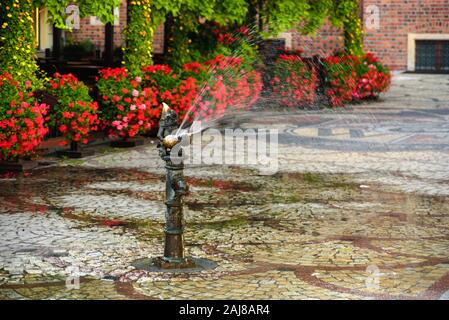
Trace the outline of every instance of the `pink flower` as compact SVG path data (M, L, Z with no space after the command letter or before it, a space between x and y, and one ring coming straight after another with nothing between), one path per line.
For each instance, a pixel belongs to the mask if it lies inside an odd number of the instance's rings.
M140 104L138 108L141 110L145 110L146 109L146 105L145 104L141 104L141 106Z
M118 125L117 128L117 130L121 131L123 128L123 126L122 125Z
M128 120L128 117L124 117L123 120L124 122L128 122L129 118Z
M135 89L132 91L132 95L135 97L138 97L139 95L139 91Z
M130 108L130 110L134 111L135 109L136 111L136 105L131 105Z
M139 84L142 80L143 79L139 76L138 75L135 79Z

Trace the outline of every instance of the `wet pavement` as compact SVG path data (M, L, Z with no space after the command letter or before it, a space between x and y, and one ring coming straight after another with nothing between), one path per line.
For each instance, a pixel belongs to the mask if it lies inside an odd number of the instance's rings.
M392 91L378 102L354 106L343 110L325 110L282 113L268 118L270 111L246 115L240 122L241 128L277 128L279 132L279 173L262 176L255 166L192 166L185 169L191 191L185 200L187 254L216 261L218 268L197 273L159 273L136 270L131 266L134 260L162 255L164 210L164 186L163 165L152 143L129 150L106 150L101 154L81 160L65 160L53 166L35 170L25 175L4 175L0 180L0 299L427 299L439 299L449 297L449 208L448 193L449 101L448 76L401 75L396 77Z

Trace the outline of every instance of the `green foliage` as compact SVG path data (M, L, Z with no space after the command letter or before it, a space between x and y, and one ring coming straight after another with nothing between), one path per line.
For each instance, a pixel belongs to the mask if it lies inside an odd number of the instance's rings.
M171 0L152 0L151 2L153 19L155 26L159 25L165 21L165 17L172 15L176 17L182 18L186 27L191 30L195 29L198 24L198 20L200 17L210 21L216 21L221 24L227 24L235 22L242 23L246 17L247 9L247 5L246 0L210 0L206 1L200 0L179 0L175 1Z
M267 29L262 33L266 36L272 36L284 31L294 28L305 34L312 34L322 26L327 17L334 26L343 28L345 35L345 46L348 53L360 56L363 55L363 36L361 22L359 15L359 0L264 0L259 7L261 21ZM252 0L247 0L251 5L257 5L258 1Z
M235 26L255 22L254 15L258 12L259 22L267 27L262 30L265 36L271 36L295 27L304 33L312 33L322 25L326 17L335 25L344 28L347 52L357 55L363 54L361 23L358 17L358 0L208 0L131 0L128 5L130 20L125 32L127 46L124 50L124 65L131 74L139 74L141 67L152 64L152 46L154 30L169 17L174 17L172 37L168 41L169 60L179 65L191 61L204 61L218 54L228 55L233 53L233 48L214 41L200 36L205 21L214 21L223 26ZM2 4L7 9L0 12L0 70L11 72L20 83L30 80L34 88L42 86L36 76L37 66L34 60L34 36L32 18L33 8L43 6L48 8L51 22L60 28L66 28L66 13L61 9L71 4L79 5L80 16L97 15L103 23L114 22L113 10L121 4L120 0L5 0ZM244 57L255 57L256 53L254 44L241 41L239 50Z
M309 12L312 7L307 0L264 0L259 7L260 17L264 26L268 27L268 30L260 30L265 32L266 36L276 35L280 32L282 32L298 26L306 21L310 16ZM315 20L323 21L321 20L325 17L322 14L313 16ZM320 1L315 1L316 5L314 6L318 6L325 1L318 0ZM316 13L321 12L317 10Z
M66 13L62 9L67 7L68 5L73 4L78 5L80 13L80 17L84 17L92 15L96 16L104 23L113 23L114 19L113 10L119 6L122 0L34 0L33 3L35 7L40 7L45 6L48 10L50 18L50 22L54 23L58 28L65 29L67 28L66 23Z
M80 9L80 16L96 15L104 22L113 22L114 18L113 11L115 7L119 6L121 0L15 0L2 0L2 7L0 11L0 72L7 72L13 75L18 82L20 86L24 86L25 82L29 81L31 85L32 89L40 89L44 83L37 77L38 67L35 60L35 44L33 13L35 8L43 6L47 7L53 23L60 28L66 28L66 13L62 9L71 4L77 4Z
M42 85L38 80L36 74L38 67L35 61L35 42L33 28L33 20L32 15L33 9L33 5L31 1L6 0L2 2L2 9L0 12L0 73L7 72L13 76L23 88L25 84L28 80L33 88L37 88Z
M364 54L363 45L363 37L362 22L360 18L360 13L359 0L323 0L319 2L327 2L327 10L325 14L334 26L343 28L345 39L345 50L351 55L361 56Z
M359 16L359 12L358 7L353 7L346 17L344 21L345 44L345 48L348 53L349 54L357 56L361 56L364 54L363 43L363 37L362 22Z
M123 63L129 74L134 75L140 74L142 67L147 66L152 64L152 51L154 28L151 13L150 0L142 0L138 1L130 1L128 4L128 9L129 21L124 33L127 45L124 49L124 59Z
M243 67L248 70L251 66L258 58L257 47L257 38L254 33L248 27L232 24L227 26L218 24L217 22L205 22L199 25L197 31L183 32L176 31L180 29L185 30L179 19L174 18L172 23L168 46L168 53L166 58L170 65L178 69L184 64L193 61L204 62L212 59L219 55L243 58Z
M155 27L164 22L166 17L173 17L169 20L172 30L168 30L168 61L172 64L181 65L189 61L203 61L217 54L232 55L234 47L224 46L211 38L210 29L205 21L214 21L228 28L238 24L246 23L250 28L259 27L259 33L265 37L271 37L283 32L294 28L305 34L312 34L321 27L327 18L332 24L343 29L345 33L347 51L352 54L363 55L363 47L361 22L358 16L359 10L359 0L229 0L221 2L215 0L204 2L196 0L180 0L176 1L162 0L153 0L152 5L153 23ZM241 43L241 49L251 55L255 46L248 46L248 43Z
M168 16L172 30L167 30L169 35L167 43L164 45L168 46L167 55L167 60L172 64L178 67L185 63L192 61L204 61L210 59L218 54L228 55L230 52L219 52L224 48L217 48L218 51L210 52L211 44L211 34L204 34L205 21L214 21L224 26L231 26L237 23L241 24L245 21L248 9L246 0L212 0L208 1L196 0L180 0L176 1L168 0L151 0L152 9L153 27L155 28L159 25L165 22Z

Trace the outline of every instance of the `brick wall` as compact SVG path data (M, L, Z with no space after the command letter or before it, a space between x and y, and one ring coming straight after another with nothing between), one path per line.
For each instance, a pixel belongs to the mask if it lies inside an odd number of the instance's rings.
M154 34L153 47L153 52L156 54L162 54L164 51L164 26L162 25L158 27Z
M390 67L397 70L407 70L407 56L415 52L408 52L408 33L428 33L449 34L449 0L364 0L364 26L365 34L364 41L365 49L375 53ZM292 38L292 47L304 50L306 55L312 55L317 54L326 55L335 50L342 48L343 44L342 32L326 23L324 27L318 31L316 37L305 37L293 31ZM379 27L375 28L376 19L373 20L373 11L366 10L373 5L379 7Z
M104 45L105 29L104 25L91 25L90 17L87 17L80 20L80 29L76 30L68 34L69 38L71 36L75 42L79 42L85 40L91 40L98 49L102 51L104 50ZM123 1L119 9L119 25L114 25L114 47L119 47L122 43L122 32L126 24L126 1Z
M370 28L369 15L365 11L365 35L364 42L366 50L373 52L381 57L386 64L395 69L404 70L407 68L407 62L408 54L414 54L414 52L407 53L407 41L409 33L444 33L449 34L449 0L364 0L365 9L370 5L375 5L379 7L380 12L379 29Z
M326 56L330 55L336 50L342 49L344 46L344 39L343 34L341 30L332 26L329 22L326 22L322 28L316 32L315 36L305 36L293 31L292 34L292 48L299 49L303 51L305 56L311 56L315 55Z

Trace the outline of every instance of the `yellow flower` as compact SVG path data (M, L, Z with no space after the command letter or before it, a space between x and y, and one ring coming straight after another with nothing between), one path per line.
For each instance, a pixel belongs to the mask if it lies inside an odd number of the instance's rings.
M8 25L9 24L5 22L4 24L3 22L2 28L6 28Z

